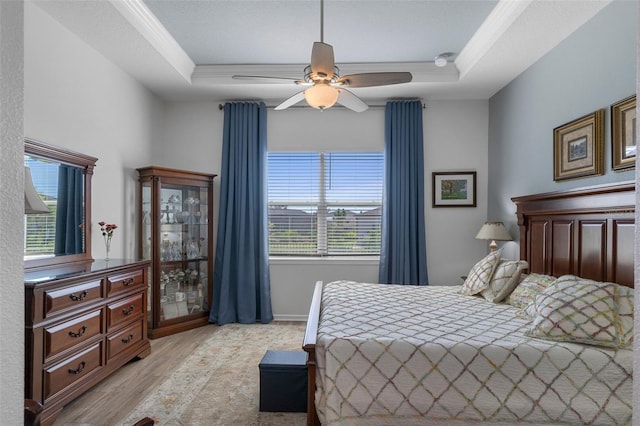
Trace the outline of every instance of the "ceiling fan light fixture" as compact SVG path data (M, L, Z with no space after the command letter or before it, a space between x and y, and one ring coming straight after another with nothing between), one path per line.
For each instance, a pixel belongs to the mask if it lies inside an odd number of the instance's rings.
M339 91L327 84L317 83L303 92L306 100L311 107L322 110L332 107L336 102L339 95Z

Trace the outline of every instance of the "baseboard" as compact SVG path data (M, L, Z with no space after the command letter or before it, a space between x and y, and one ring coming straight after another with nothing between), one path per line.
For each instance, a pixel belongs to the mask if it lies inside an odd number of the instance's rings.
M274 321L293 321L306 322L307 320L307 316L305 315L280 314L279 314L275 314L274 317Z

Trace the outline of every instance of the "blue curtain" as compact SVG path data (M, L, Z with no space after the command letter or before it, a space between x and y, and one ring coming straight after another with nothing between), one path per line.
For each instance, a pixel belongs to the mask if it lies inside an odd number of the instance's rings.
M382 235L379 276L379 283L428 285L424 215L424 173L422 105L420 101L395 101L386 103L385 114L385 176L382 221Z
M84 252L83 241L83 231L82 227L84 219L83 214L83 173L81 168L69 166L63 164L59 166L58 179L56 221L54 248L54 253L58 255L75 254Z
M241 323L270 322L273 318L271 305L268 254L266 147L266 107L264 103L226 103L224 107L224 117L220 204L213 286L213 304L209 319L211 323L224 324L236 322Z

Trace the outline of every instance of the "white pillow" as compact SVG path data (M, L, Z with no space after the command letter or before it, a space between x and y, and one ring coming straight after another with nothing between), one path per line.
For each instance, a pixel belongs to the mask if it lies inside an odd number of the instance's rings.
M505 299L516 287L519 284L521 272L528 268L528 263L522 260L514 261L506 260L502 260L497 266L487 288L483 289L481 293L484 298L491 302L498 303Z
M460 294L469 295L474 295L479 293L488 287L490 281L501 257L501 249L492 252L473 266L463 284L459 292Z
M618 306L616 302L616 284L594 281L570 275L566 275L559 278L536 297L534 306L536 314L529 329L525 331L526 335L533 337L556 341L563 341L613 347L618 347L620 343L618 324Z
M540 293L555 281L557 277L535 273L531 273L526 276L522 275L522 279L516 288L507 296L506 303L519 308L525 308L530 304L535 301L536 296Z
M628 346L633 343L634 315L634 289L621 285L617 285L616 293L618 306L618 328L620 335L620 342L621 346Z

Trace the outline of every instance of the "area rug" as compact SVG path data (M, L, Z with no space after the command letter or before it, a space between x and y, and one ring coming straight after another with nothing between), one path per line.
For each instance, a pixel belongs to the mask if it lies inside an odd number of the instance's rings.
M128 414L123 424L131 425L141 418L148 417L154 419L156 425L257 425L306 425L306 413L279 413L259 412L259 363L267 350L301 350L305 323L273 323L268 324L233 324L212 327L212 332L157 389L138 405L135 410Z

